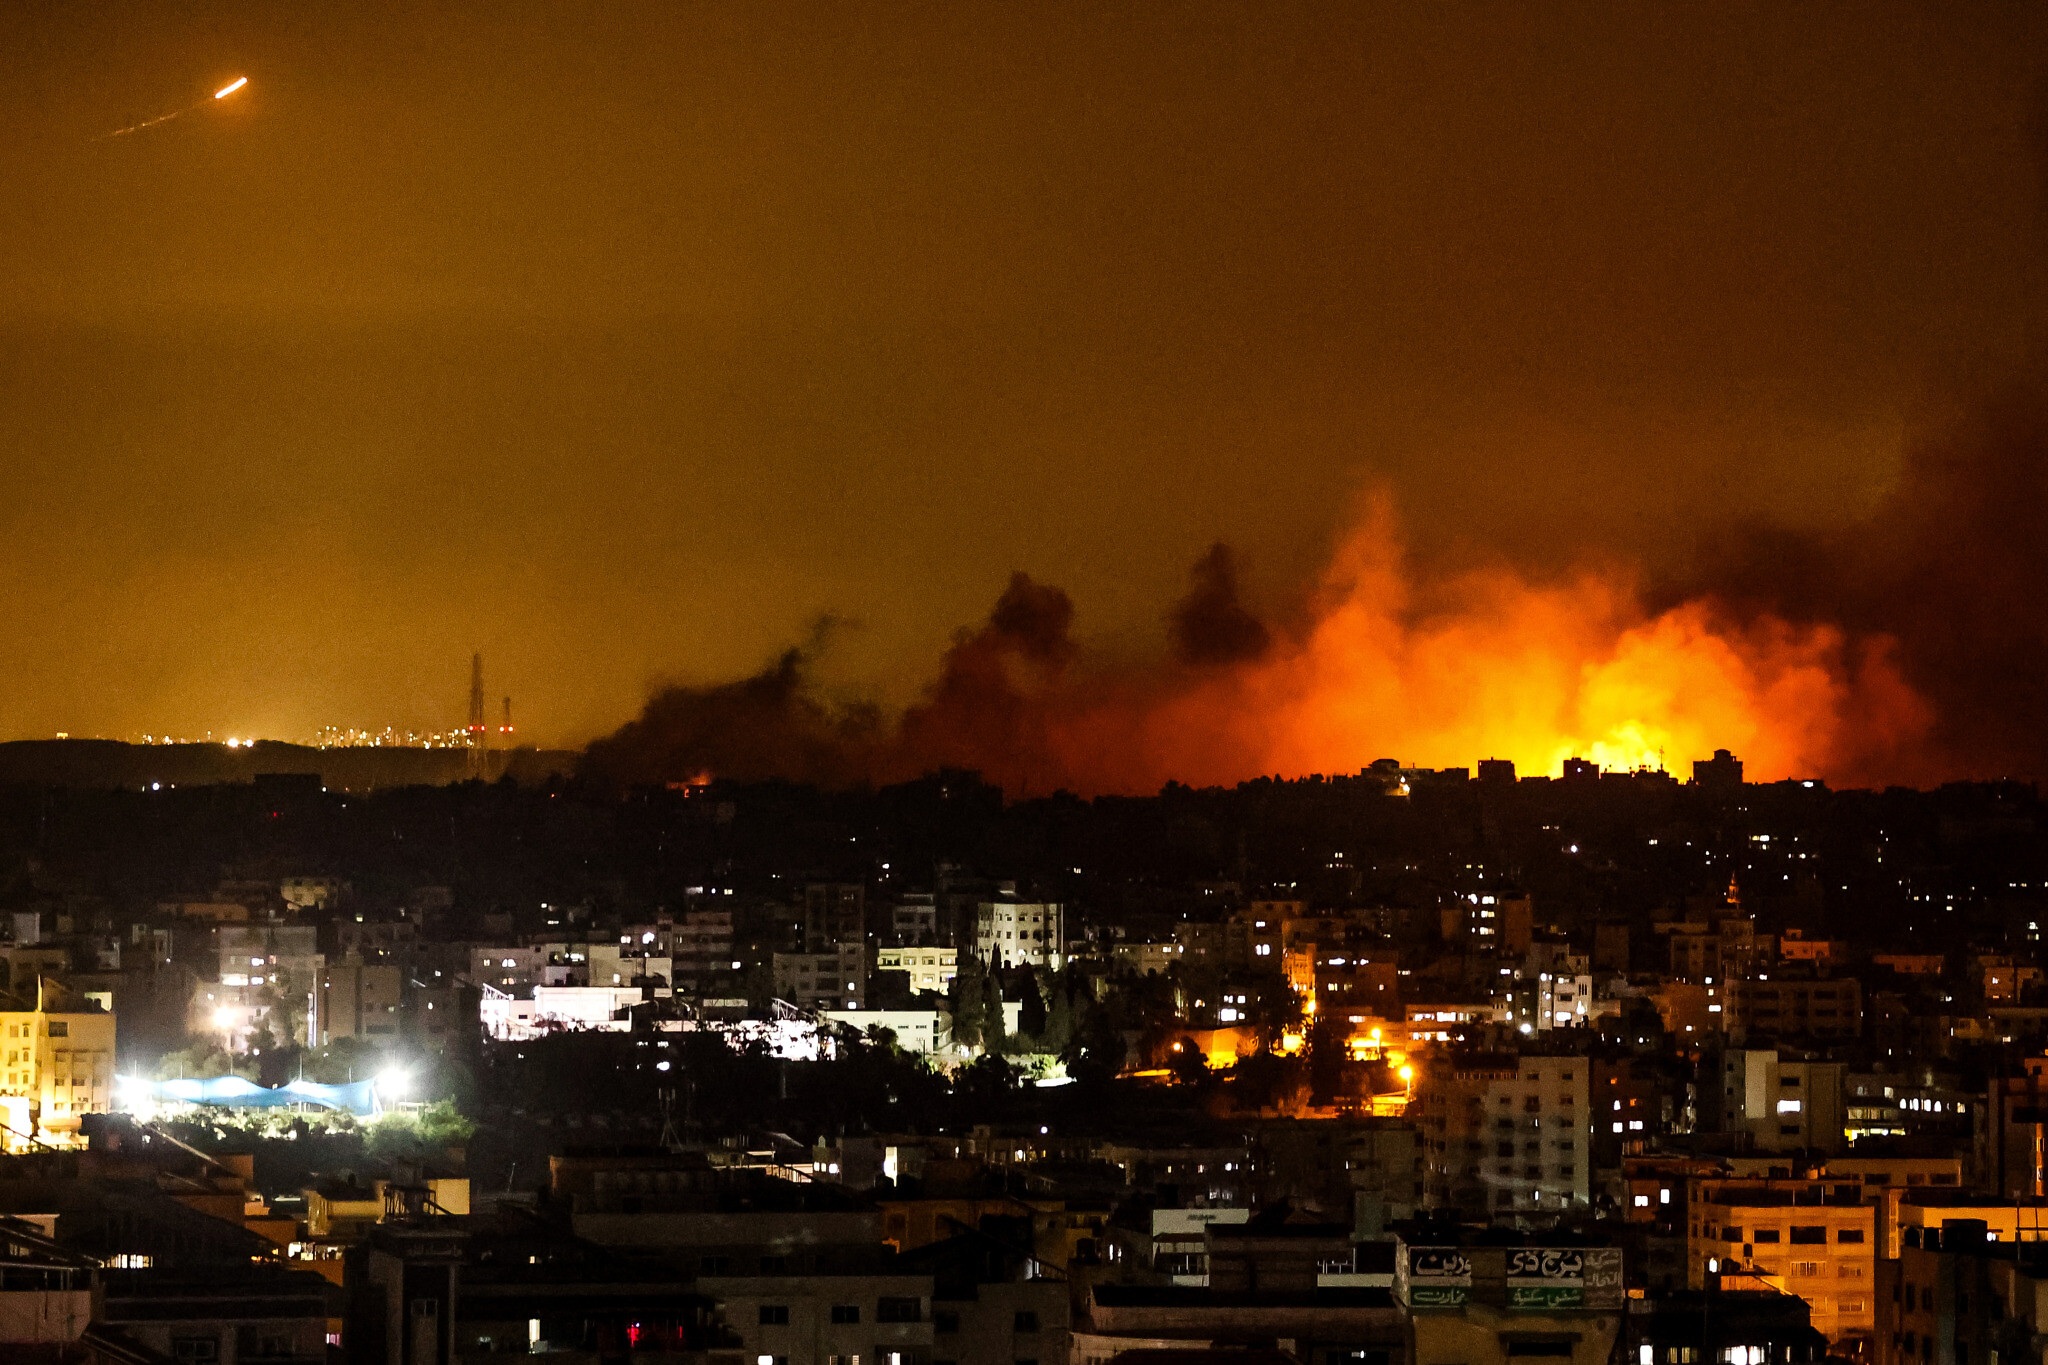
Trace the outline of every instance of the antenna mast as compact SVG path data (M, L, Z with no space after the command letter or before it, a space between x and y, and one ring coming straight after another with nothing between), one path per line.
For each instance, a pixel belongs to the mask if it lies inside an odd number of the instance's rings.
M488 734L485 724L485 709L482 660L480 652L473 653L469 703L469 715L466 734L468 750L468 770L471 777L484 777L485 757L488 746Z

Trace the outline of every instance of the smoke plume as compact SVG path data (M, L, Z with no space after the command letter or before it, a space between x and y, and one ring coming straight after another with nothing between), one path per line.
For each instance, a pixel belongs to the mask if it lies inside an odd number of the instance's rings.
M1269 627L1240 603L1235 556L1230 546L1218 541L1194 564L1189 591L1175 606L1170 616L1171 637L1178 660L1191 665L1227 665L1260 659L1272 644Z
M672 686L657 691L637 718L587 748L584 769L618 786L687 782L719 775L744 780L783 778L838 788L868 777L874 748L883 726L873 709L833 706L814 694L808 677L809 651L792 647L756 676L702 687Z
M1754 778L1815 777L1857 786L2048 771L2048 487L2048 400L2014 394L1912 448L1896 487L1871 516L1826 533L1736 528L1686 581L1646 586L1628 565L1596 564L1541 579L1502 564L1435 577L1414 570L1388 499L1369 499L1296 617L1269 623L1243 605L1230 547L1212 545L1192 567L1188 591L1167 615L1173 657L1149 669L1114 668L1085 656L1072 637L1074 606L1061 589L1015 574L983 624L958 634L921 699L896 719L828 702L807 684L805 651L792 651L754 679L660 692L637 720L590 748L589 771L612 781L679 780L705 771L742 778L777 775L830 784L898 780L940 766L977 768L1012 792L1150 792L1167 780L1224 784L1263 774L1348 773L1384 756L1426 766L1466 765L1481 755L1511 756L1525 772L1552 772L1571 754L1615 768L1683 766L1721 746L1738 752Z
M1711 597L1741 615L1771 614L1793 622L1831 622L1861 637L1889 639L1902 680L1929 705L1930 724L1918 761L1888 775L1899 779L2048 774L2048 541L2042 519L2048 512L2048 394L2011 391L1909 448L1899 480L1871 517L1841 529L1803 534L1757 527L1730 535L1697 576L1669 591L1677 597Z

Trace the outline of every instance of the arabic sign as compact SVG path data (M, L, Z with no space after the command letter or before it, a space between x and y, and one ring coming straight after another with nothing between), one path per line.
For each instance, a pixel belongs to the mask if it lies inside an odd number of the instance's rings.
M1404 1246L1395 1259L1395 1299L1409 1309L1458 1309L1476 1301L1526 1311L1619 1311L1625 1300L1622 1253L1619 1248L1471 1247Z
M1468 1256L1458 1248L1406 1247L1404 1255L1397 1261L1396 1298L1411 1308L1460 1307L1469 1301L1473 1268Z
M1623 1297L1621 1249L1610 1248L1530 1248L1510 1250L1506 1260L1506 1303L1509 1308L1544 1310L1586 1308L1619 1308Z

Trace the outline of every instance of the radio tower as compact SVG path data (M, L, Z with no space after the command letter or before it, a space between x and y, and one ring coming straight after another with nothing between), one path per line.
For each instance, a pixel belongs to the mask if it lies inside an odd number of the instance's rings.
M481 653L473 653L469 706L469 717L466 736L468 747L468 769L470 777L485 777L488 734L485 724L485 704Z

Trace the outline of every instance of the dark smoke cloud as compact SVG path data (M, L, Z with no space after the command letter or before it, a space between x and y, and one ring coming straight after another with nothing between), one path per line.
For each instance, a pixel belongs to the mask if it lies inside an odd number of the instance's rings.
M1052 698L1077 654L1071 635L1073 604L1064 590L1015 573L982 625L958 633L926 695L890 728L873 708L839 705L817 693L808 666L825 643L829 621L808 648L792 649L752 678L718 685L664 687L649 701L640 717L590 746L585 756L585 774L619 787L684 781L706 773L745 780L780 777L832 786L906 778L940 766L971 766L1014 791L1045 790L1059 778L1050 759L1046 726Z
M903 715L893 766L904 777L938 766L972 767L1015 791L1043 784L1049 778L1046 698L1061 682L1077 651L1070 635L1074 606L1064 590L1037 582L1022 572L1015 573L982 627L959 634L946 656L941 674L923 701Z
M1825 532L1743 527L1718 536L1697 572L1664 585L1651 609L1704 603L1730 641L1781 639L1788 625L1824 627L1841 642L1832 703L1834 734L1825 752L1829 774L1860 784L2048 774L2048 392L2010 392L1912 446L1894 488L1870 516ZM1324 677L1312 651L1294 672L1263 674L1308 637L1280 639L1240 603L1234 557L1218 543L1192 567L1189 590L1168 614L1175 663L1134 673L1083 667L1072 633L1074 606L1063 590L1016 573L985 620L955 637L934 683L893 725L869 708L835 706L811 687L806 667L818 645L791 651L757 676L728 684L662 690L635 721L590 748L586 771L617 784L675 781L706 772L739 778L786 777L829 785L898 780L943 766L976 768L1011 793L1043 793L1063 784L1086 790L1142 790L1187 768L1225 776L1266 760L1259 747L1233 749L1230 723L1248 705L1286 709L1302 699L1284 688L1350 687L1344 667ZM1323 643L1343 662L1347 651L1428 651L1431 636L1386 638L1368 611L1356 638ZM1456 698L1409 696L1410 732L1428 737ZM1480 644L1515 625L1480 612L1466 623ZM1313 729L1330 712L1325 699L1288 715ZM1296 767L1317 757L1289 751L1276 760ZM1240 696L1246 678L1265 684Z
M1169 617L1170 636L1179 661L1194 666L1221 666L1257 660L1269 651L1273 639L1267 626L1240 603L1235 556L1230 546L1218 540L1192 567L1190 588L1173 609Z
M793 647L757 675L716 685L662 688L650 699L639 717L589 746L584 759L585 772L617 786L651 785L715 775L748 781L782 777L836 788L867 777L883 728L876 713L869 708L832 706L814 694L808 674L810 652Z
M1906 678L1934 709L1931 745L1916 775L1934 777L2048 776L2048 502L2048 392L2029 389L2005 393L1949 427L1914 443L1895 487L1873 515L1846 528L1814 534L1750 528L1726 538L1695 580L1674 586L1679 595L1711 594L1736 613L1774 612L1795 620L1837 623L1858 634L1891 636Z

